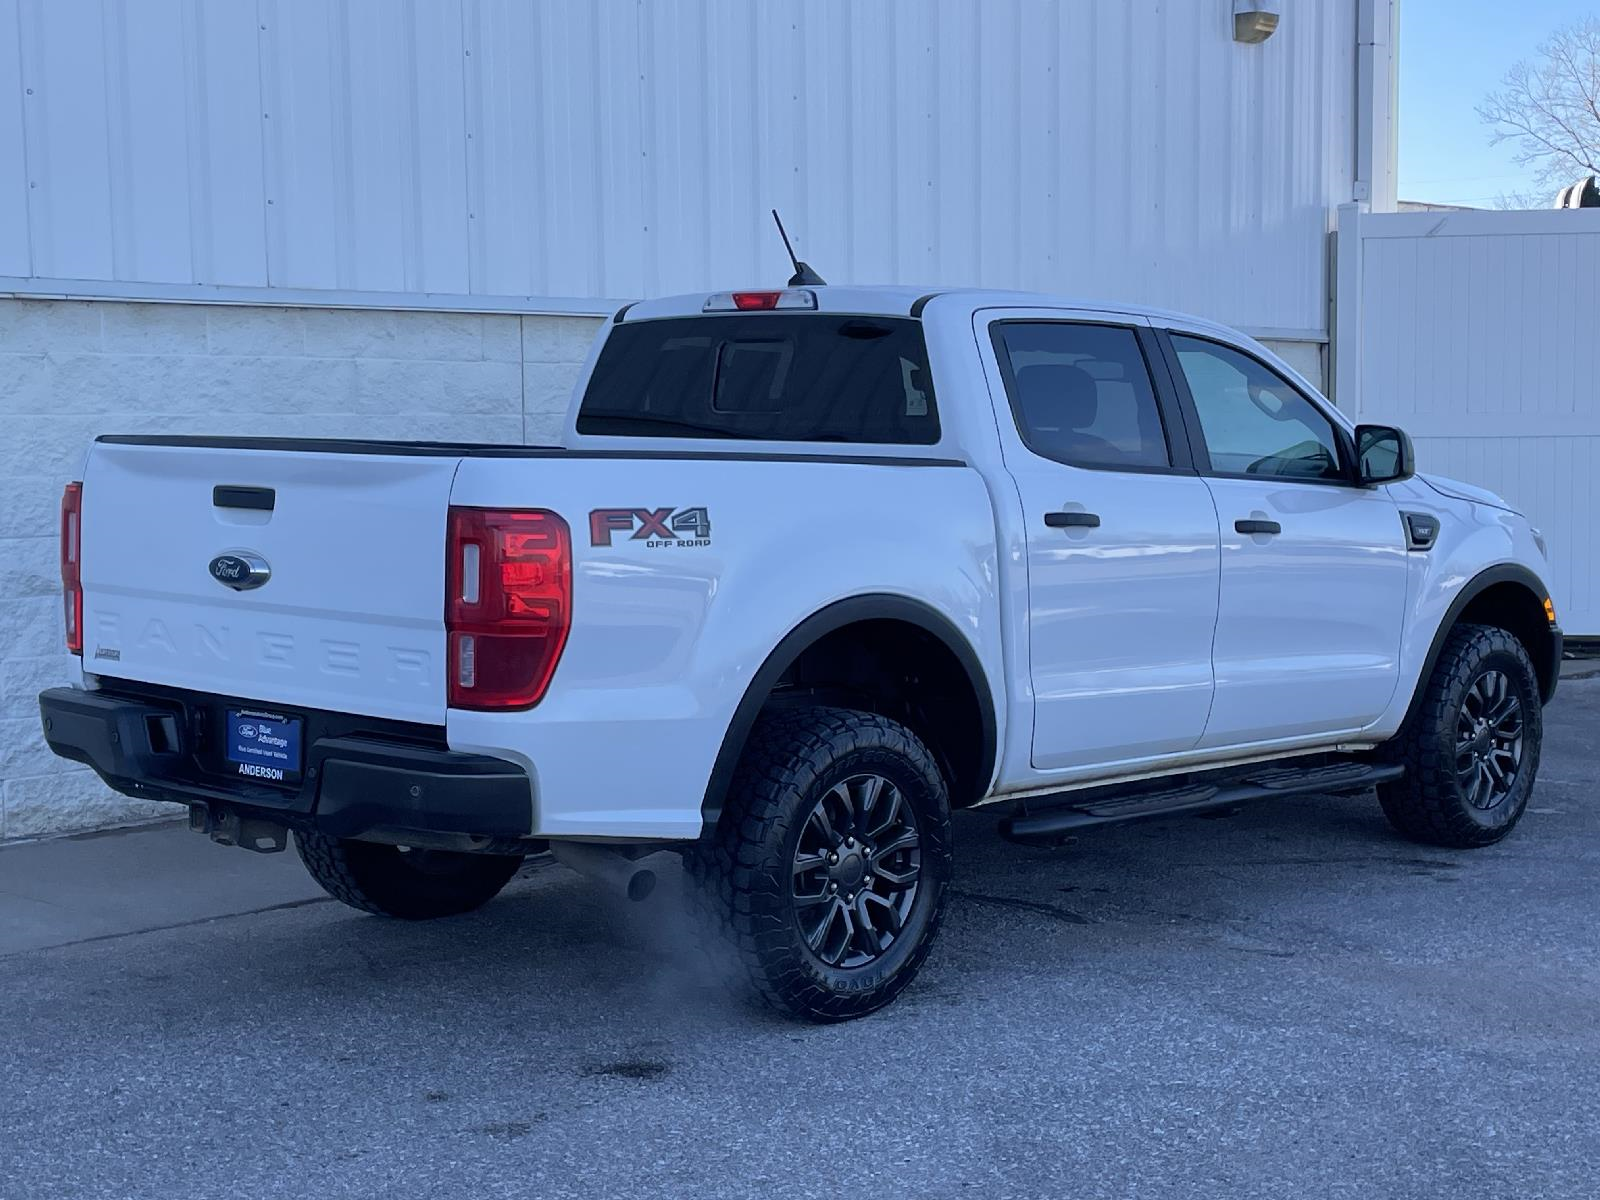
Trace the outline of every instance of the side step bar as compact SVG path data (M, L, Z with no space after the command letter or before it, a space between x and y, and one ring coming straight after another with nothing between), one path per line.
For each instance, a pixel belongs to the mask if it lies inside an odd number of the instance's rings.
M1346 763L1304 768L1286 767L1259 770L1208 783L1196 783L1162 790L1105 795L1074 801L1072 791L1044 799L1051 807L1002 819L998 828L1002 836L1015 841L1047 840L1085 828L1157 817L1196 813L1274 796L1354 790L1402 777L1405 768L1398 764Z

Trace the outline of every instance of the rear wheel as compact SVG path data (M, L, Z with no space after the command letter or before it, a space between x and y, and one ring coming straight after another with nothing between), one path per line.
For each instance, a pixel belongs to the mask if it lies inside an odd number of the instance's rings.
M519 855L492 855L409 847L333 838L316 832L296 832L296 849L312 877L334 898L357 909L379 915L416 920L455 915L477 909L495 897L512 878L524 859Z
M696 894L708 920L732 947L745 975L765 1000L790 1015L822 1023L863 1016L891 1002L914 978L931 947L943 914L951 863L949 811L945 782L929 751L911 731L886 717L851 710L817 707L770 714L757 723L735 777L722 819L711 841L688 857Z
M1385 814L1396 829L1413 840L1457 849L1491 845L1509 834L1523 814L1537 774L1542 734L1542 712L1537 678L1524 647L1514 636L1496 627L1463 624L1450 632L1412 720L1398 740L1397 750L1408 771L1401 780L1378 787Z

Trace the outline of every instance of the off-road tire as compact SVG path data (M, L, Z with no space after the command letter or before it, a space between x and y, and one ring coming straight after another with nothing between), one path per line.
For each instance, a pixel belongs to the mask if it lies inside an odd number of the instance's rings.
M815 1022L836 1022L864 1016L890 1004L914 978L930 950L943 917L953 862L947 785L930 751L908 728L884 716L819 705L764 713L752 730L715 831L685 857L691 903L706 934L729 952L724 961L734 979L747 981L764 1001L787 1015ZM855 967L830 966L807 944L791 889L803 829L818 800L839 783L873 773L892 783L913 811L920 848L920 876L899 932L877 960Z
M1513 635L1497 627L1463 623L1450 631L1429 678L1424 683L1420 704L1390 749L1394 760L1406 766L1406 774L1399 780L1377 787L1383 811L1395 829L1410 840L1450 848L1475 848L1491 845L1506 837L1521 819L1533 787L1539 762L1542 731L1541 698L1536 674L1525 648ZM1457 776L1455 759L1458 718L1468 691L1485 671L1504 672L1522 705L1522 753L1508 796L1487 810L1471 805Z
M333 898L361 911L408 920L419 920L456 915L475 910L494 898L515 874L523 861L522 856L480 854L450 851L405 849L392 845L333 838L316 832L295 832L295 842L300 858L313 878Z

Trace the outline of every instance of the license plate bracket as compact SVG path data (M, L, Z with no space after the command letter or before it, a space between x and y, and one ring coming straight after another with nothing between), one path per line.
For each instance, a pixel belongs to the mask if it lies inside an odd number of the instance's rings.
M304 753L303 719L282 713L254 709L228 708L225 713L224 753L233 773L245 778L271 783L294 783L300 780Z

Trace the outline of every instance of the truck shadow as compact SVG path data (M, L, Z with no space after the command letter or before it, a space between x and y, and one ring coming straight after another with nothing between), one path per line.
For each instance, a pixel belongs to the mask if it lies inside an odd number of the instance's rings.
M294 1074L323 1086L369 1084L429 1112L449 1106L431 1099L528 1088L528 1111L480 1133L491 1140L536 1137L544 1119L604 1097L597 1089L699 1086L755 1046L777 1061L850 1064L893 1029L896 1045L947 1044L957 1029L1024 1024L1055 1028L1067 1011L1091 1009L1111 1023L1156 997L1194 996L1188 1020L1229 1023L1245 1010L1266 1021L1287 996L1323 990L1358 998L1375 986L1372 965L1411 954L1457 924L1467 884L1476 904L1525 895L1526 858L1548 854L1535 837L1469 856L1421 850L1392 836L1370 797L1310 798L1243 810L1222 819L1181 818L1089 832L1072 845L1045 849L1004 843L987 813L957 814L958 872L942 935L919 980L890 1008L861 1022L815 1028L783 1021L716 974L680 901L681 875L666 855L656 898L634 905L544 858L531 860L501 898L473 915L422 923L381 920L323 901L30 957L34 994L51 999L56 1027L104 1029L116 1056L156 1044L180 1072L215 1055L215 1037L266 1055L292 1045ZM951 1054L982 1055L981 1040L956 1039ZM1079 1035L1064 1026L1052 1034L1062 1055Z
M1460 876L1466 856L1422 850L1393 836L1369 797L1309 798L1238 810L1219 819L1179 818L1088 832L1069 845L1046 848L1010 844L997 836L991 814L957 813L958 867L940 946L924 971L928 977L955 976L967 993L980 998L1013 971L1044 966L1062 975L1114 965L1123 947L1136 942L1142 959L1211 938L1261 954L1289 956L1307 947L1309 926L1351 937L1339 918L1360 914L1351 897L1410 888L1419 877L1448 882ZM729 993L680 904L683 881L671 855L657 856L662 883L650 901L631 904L544 858L532 859L502 897L474 915L426 923L384 921L324 903L307 913L255 914L216 924L184 973L195 984L214 973L218 951L235 940L243 961L228 963L231 996L274 993L280 1006L413 1006L420 997L436 1011L466 1015L488 1004L501 1020L517 1018L578 1033L601 1011L672 1016L714 1013L717 1020L770 1020Z

